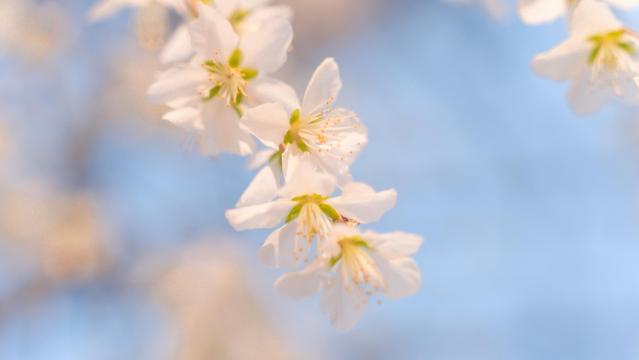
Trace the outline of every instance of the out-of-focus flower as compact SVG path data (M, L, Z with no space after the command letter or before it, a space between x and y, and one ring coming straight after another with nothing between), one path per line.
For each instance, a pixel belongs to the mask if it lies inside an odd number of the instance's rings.
M101 0L94 5L91 9L88 16L91 21L100 21L112 16L121 10L128 7L139 9L136 13L136 32L139 44L148 49L155 49L161 46L164 42L166 34L168 15L167 9L173 9L180 12L184 12L184 5L181 0Z
M42 251L41 255L42 269L45 276L59 281L82 280L95 277L103 270L109 259L105 242L106 230L102 225L96 212L95 205L88 196L82 195L77 197L70 199L59 215L57 220L42 244Z
M8 135L2 126L0 124L0 173L5 172L2 168L4 164L3 165L3 161L7 155L10 149L10 143Z
M572 12L579 2L581 0L519 0L518 7L518 11L519 15L524 22L530 24L539 24L552 21L564 15L564 14ZM635 6L639 5L639 0L602 0L614 6L624 10L627 10Z
M160 303L165 305L177 326L177 347L175 356L168 356L173 359L192 360L225 359L233 360L250 359L292 359L291 350L281 337L254 296L248 289L246 271L240 258L229 249L198 246L188 249L172 260L161 274L154 282L154 290Z
M4 241L5 248L29 262L37 265L45 278L56 281L83 280L97 275L104 266L108 257L105 239L105 230L102 226L92 200L84 194L69 198L37 185L32 185L19 188L3 188L2 199L0 203L0 236Z
M240 39L234 31L230 22L214 9L200 4L198 18L188 25L196 54L190 62L178 65L160 74L158 79L149 89L149 96L156 102L166 103L173 110L164 115L164 119L199 134L201 151L208 155L216 155L223 151L243 155L252 154L254 142L240 119L244 106L254 106L266 102L279 100L290 103L295 96L293 91L288 85L264 76L277 70L286 61L287 51L292 39L292 30L289 22L285 19L267 24L261 31L250 34Z
M0 5L0 49L23 58L31 62L38 63L43 61L52 56L65 40L67 33L66 25L68 16L64 10L53 2L47 2L43 4L30 0L1 0Z
M360 233L354 226L337 225L321 246L320 255L302 271L285 274L276 281L275 287L286 295L299 298L311 296L323 291L321 307L329 316L333 325L340 330L348 330L354 326L363 314L367 306L369 296L380 293L392 299L413 295L419 290L421 282L421 275L417 264L410 256L418 251L422 241L421 236L400 232L381 234L370 232Z
M229 21L240 38L248 34L260 31L270 23L280 21L281 18L289 22L292 14L290 7L281 5L273 6L268 5L269 0L218 0L214 1L202 0L185 0L188 11L184 16L186 21L190 21L192 17L197 17L199 13L198 7L203 3L212 6L222 14ZM166 63L185 60L193 54L190 37L187 24L183 24L178 27L168 41L161 54L161 61Z
M341 179L350 180L349 167L367 141L367 130L361 123L357 115L351 111L343 108L332 108L342 86L338 67L334 60L329 58L323 61L315 71L307 87L301 107L298 100L293 106L293 110L286 109L285 105L278 103L267 103L248 110L242 120L249 130L267 146L280 153L275 156L281 156L285 174L294 171L295 164L301 161L309 161L319 169L334 175Z
M496 19L504 19L508 11L508 8L504 0L443 0L446 2L457 5L476 5L480 6L492 17ZM550 0L560 2L564 0Z
M291 267L303 260L308 260L308 256L313 240L316 236L322 241L336 222L370 223L378 220L395 205L396 193L394 189L377 192L364 183L350 183L344 186L340 196L332 197L337 183L332 175L317 172L308 162L302 162L284 186L266 202L239 207L226 212L227 219L236 230L243 230L275 227L281 223L285 223L268 236L260 252L261 259L268 265L278 267Z
M625 101L637 101L639 94L639 65L637 61L637 52L639 41L636 34L627 29L615 17L606 4L592 0L582 0L576 8L571 19L571 34L568 39L549 51L535 57L532 63L533 70L543 76L558 81L572 81L567 95L569 103L577 114L588 114L597 110L612 98L619 98Z

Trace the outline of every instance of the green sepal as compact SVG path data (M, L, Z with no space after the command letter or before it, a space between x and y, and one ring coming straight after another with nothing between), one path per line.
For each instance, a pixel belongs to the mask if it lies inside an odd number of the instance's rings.
M331 268L341 259L342 255L341 252L340 254L334 257L330 258L329 263L329 264Z
M295 109L291 114L289 122L291 126L292 125L293 125L299 121L300 115L300 111L299 109Z
M334 221L338 221L341 218L339 214L333 207L329 205L324 203L319 203L321 204L317 204L324 214L325 214Z
M222 86L218 85L210 89L209 94L205 97L203 99L204 101L208 101L214 98L219 92Z
M310 149L306 143L300 139L299 138L296 142L297 147L303 152L310 152Z
M259 72L257 69L251 68L244 68L240 70L241 75L244 80L249 80L253 79L258 76Z
M286 217L285 223L288 223L292 221L298 217L301 211L301 210L305 204L304 203L300 203L300 204L295 205L290 211Z
M601 45L599 44L600 45L596 45L591 51L588 58L588 62L589 64L593 64L597 57L601 49Z
M240 109L239 104L232 104L231 106L237 115L237 116L241 118L243 116L243 112L241 108Z
M289 129L285 135L283 141L284 144L292 144L294 141L294 137L291 131Z
M230 66L235 68L240 66L242 62L243 58L243 55L241 51L237 48L232 52L228 60L229 67Z
M247 17L250 13L248 10L239 9L232 13L232 14L229 19L229 21L234 27L236 26Z

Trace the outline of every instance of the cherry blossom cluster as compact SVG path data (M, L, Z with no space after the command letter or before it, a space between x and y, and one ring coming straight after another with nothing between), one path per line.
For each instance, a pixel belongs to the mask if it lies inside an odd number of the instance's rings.
M287 270L273 285L283 293L296 298L321 294L321 307L336 328L343 330L351 329L362 316L372 296L384 295L392 299L415 294L420 287L421 273L411 256L418 251L422 241L421 236L400 232L382 234L360 229L360 225L377 221L395 205L397 193L394 189L378 191L363 183L353 181L349 168L367 142L367 129L353 111L335 106L342 84L337 63L331 58L325 59L313 73L301 100L291 86L271 76L285 63L292 40L291 11L288 7L271 5L266 0L102 0L91 13L95 20L111 14L124 6L143 7L160 3L181 13L185 21L170 38L161 54L161 61L168 65L149 88L148 95L154 102L164 104L170 109L162 118L197 136L201 153L213 156L223 152L252 157L251 164L262 167L234 207L226 212L226 218L235 230L275 229L266 239L258 254L266 265Z
M612 99L618 99L625 103L634 104L639 103L639 35L617 19L610 7L626 10L639 5L639 0L518 0L518 13L523 22L533 25L547 23L565 16L569 25L569 37L552 49L535 57L532 62L532 68L539 75L557 81L569 81L570 85L567 94L567 99L574 112L580 115L590 114L598 110ZM476 0L489 9L493 9L500 0Z

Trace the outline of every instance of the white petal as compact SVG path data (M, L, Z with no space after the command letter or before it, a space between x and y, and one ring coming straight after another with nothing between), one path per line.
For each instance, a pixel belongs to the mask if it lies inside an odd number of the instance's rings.
M351 183L346 185L343 189L342 195L334 198L329 199L325 202L332 206L342 215L355 220L360 223L369 223L379 220L383 214L395 206L397 194L394 189L377 192L364 183Z
M349 283L347 288L343 281L344 278L340 272L343 268L339 266L337 275L332 280L325 289L321 301L321 307L324 312L328 314L332 324L337 330L346 331L352 329L363 315L368 305L368 297L362 288Z
M423 240L419 235L402 232L395 232L380 234L373 232L365 232L362 236L371 246L375 252L388 259L392 259L400 257L405 257L416 253L419 249Z
M288 113L300 108L299 100L295 91L291 86L281 81L268 77L261 76L256 79L249 82L246 89L247 93L246 103L250 106L256 106L264 103L277 102L283 105L287 109Z
M160 73L156 81L148 89L148 96L152 102L159 103L169 102L178 99L191 97L197 95L198 86L199 86L207 81L207 76L205 70L189 64L176 66L164 72Z
M518 4L518 12L523 22L530 24L539 24L552 21L565 14L567 7L566 1L562 0L561 1L555 0L520 0Z
M316 112L332 104L336 99L341 89L342 84L339 72L339 67L333 58L327 58L317 68L311 78L305 92L302 107L302 115L307 116Z
M203 154L214 156L221 152L227 152L240 155L248 155L252 153L255 145L253 139L248 131L242 125L235 111L229 107L222 101L218 99L213 99L203 104L203 121L204 129L200 141L200 150Z
M537 55L532 62L532 67L535 72L540 75L556 81L561 81L571 79L575 77L589 65L587 63L590 49L587 42L581 39L575 38L570 38L547 52Z
M238 231L263 228L271 228L284 221L286 215L295 204L287 200L279 200L262 204L249 206L228 210L225 214L227 219L233 228Z
M292 41L293 35L292 28L289 21L283 18L279 18L267 23L260 31L247 34L242 38L240 47L244 54L244 61L242 65L246 67L257 68L260 72L271 73L279 69L285 62L287 57L287 53Z
M618 21L607 4L593 0L580 0L573 13L571 19L571 28L573 35L582 36L587 36L601 32L605 32L622 28L623 24Z
M238 37L231 25L217 10L203 4L199 4L199 17L191 22L189 26L189 31L191 35L193 50L205 59L214 59L218 61L226 61L232 52L238 46Z
M571 85L568 91L567 96L568 101L573 111L579 115L587 115L593 113L598 110L609 101L611 96L609 88L600 84L592 84L590 81L590 75L588 71L584 71L581 75L576 78Z
M276 150L282 142L289 127L289 116L285 108L280 103L267 103L247 110L243 116L242 121L253 135L254 135L265 145Z
M274 287L279 291L285 295L294 298L301 298L311 296L317 294L321 289L323 277L325 276L328 271L326 264L326 262L321 259L317 259L317 260L308 265L306 268L298 272L292 272L286 273L276 280Z
M319 166L326 171L337 176L341 183L345 183L350 180L349 167L352 164L368 141L367 133L367 129L361 122L358 116L350 110L339 108L331 111L324 116L323 121L327 125L323 127L323 134L328 139L323 143L318 142L315 146L319 149L313 153L318 157Z
M241 207L263 203L273 200L277 194L278 186L278 178L269 165L262 168L248 186L237 203L235 207Z
M421 274L417 264L414 260L408 257L404 257L388 260L376 255L375 259L384 278L386 284L385 295L392 299L415 295L421 286Z
M333 175L318 172L310 162L306 161L302 161L286 178L286 184L279 190L280 197L289 198L307 194L319 194L325 196L330 196L336 188L336 179ZM283 155L286 156L287 152Z
M191 40L188 28L186 25L180 25L174 32L166 44L160 55L160 59L162 63L171 63L186 60L194 53L191 44Z
M289 6L283 5L278 5L276 6L267 6L255 8L249 12L249 15L242 21L238 24L236 24L236 29L238 33L245 36L247 34L257 32L264 28L265 25L274 21L279 21L282 19L289 21L292 17L292 10ZM245 7L246 8L252 8L250 7Z
M296 222L290 222L271 233L261 248L259 254L260 258L266 265L279 268L282 267L291 268L308 259L311 244L305 239L296 237Z
M202 130L203 126L201 120L201 114L200 110L195 108L189 107L185 107L180 109L171 111L166 113L162 118L178 126L188 129Z

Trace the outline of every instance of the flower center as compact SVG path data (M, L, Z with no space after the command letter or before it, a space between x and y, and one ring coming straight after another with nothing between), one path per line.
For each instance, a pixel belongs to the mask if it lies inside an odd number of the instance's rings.
M619 69L621 57L634 54L636 50L634 45L624 37L628 32L624 29L619 29L610 32L592 35L587 40L593 45L588 58L588 63L595 68L598 69L604 68L610 70L614 70Z
M297 237L305 237L310 244L315 235L325 236L331 228L333 222L337 221L342 218L333 207L324 202L329 198L318 194L310 194L296 197L291 200L298 202L290 211L286 218L286 224L296 219L298 220L297 231Z
M242 59L242 54L240 50L235 49L226 63L214 60L207 60L202 64L203 68L209 72L208 78L210 85L202 94L203 100L208 101L215 97L220 97L229 105L239 110L238 106L246 95L246 87L249 81L257 76L258 72L256 69L241 67Z
M330 260L330 265L333 266L341 261L342 267L342 276L346 277L344 283L347 288L351 282L358 286L366 285L370 286L373 290L380 290L385 288L385 280L378 266L369 253L370 248L367 242L361 236L354 236L341 239L338 241L341 251L339 255Z

